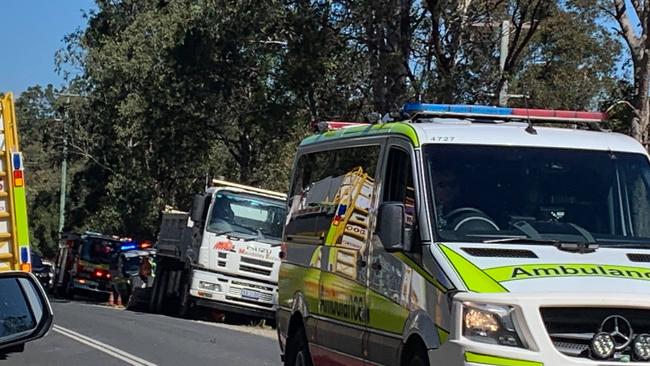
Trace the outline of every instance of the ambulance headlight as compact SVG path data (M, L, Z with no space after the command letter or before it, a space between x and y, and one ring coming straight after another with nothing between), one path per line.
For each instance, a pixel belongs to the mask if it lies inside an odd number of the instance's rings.
M514 310L513 306L490 304L482 304L467 302L463 302L463 336L471 340L479 342L500 345L527 348L520 338L515 327L513 318L514 314Z

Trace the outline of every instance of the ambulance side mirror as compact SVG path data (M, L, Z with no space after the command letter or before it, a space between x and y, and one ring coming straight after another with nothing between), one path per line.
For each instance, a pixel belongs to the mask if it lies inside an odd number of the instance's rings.
M406 240L405 225L405 205L401 202L388 201L381 204L378 211L376 234L381 241L383 246L387 252L410 251L410 242Z
M0 293L2 297L0 304L0 353L23 352L25 343L41 338L50 330L53 322L53 312L43 289L32 273L10 271L0 273Z
M211 194L199 194L195 195L191 211L191 220L197 223L204 222L207 215L207 209L209 206L211 198Z

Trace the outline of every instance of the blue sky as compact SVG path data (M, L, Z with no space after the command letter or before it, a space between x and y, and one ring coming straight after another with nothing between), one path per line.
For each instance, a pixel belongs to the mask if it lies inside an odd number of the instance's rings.
M54 58L55 52L63 47L63 40L64 35L86 25L82 10L89 10L95 8L93 0L16 0L14 1L3 1L2 14L2 55L0 59L0 92L9 91L19 94L28 87L37 84L46 85L50 83L59 87L63 82L62 77L55 72Z

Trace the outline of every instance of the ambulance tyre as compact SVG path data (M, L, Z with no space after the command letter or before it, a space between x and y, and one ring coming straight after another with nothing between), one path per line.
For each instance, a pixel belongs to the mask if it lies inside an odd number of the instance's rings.
M308 347L307 340L304 330L301 328L294 333L289 339L287 345L287 354L285 360L285 366L313 366L311 358Z
M408 366L429 366L429 364L425 352L419 351L414 354L410 359L407 365Z

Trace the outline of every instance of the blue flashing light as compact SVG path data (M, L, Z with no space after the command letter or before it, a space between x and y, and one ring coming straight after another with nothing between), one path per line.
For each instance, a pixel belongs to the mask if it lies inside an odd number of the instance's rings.
M13 169L16 170L21 170L22 168L22 154L19 152L14 152L13 154L12 152L12 157Z
M403 111L407 113L428 113L426 112L445 114L462 114L466 115L469 114L484 115L505 116L514 114L512 108L499 107L480 105L463 105L441 104L415 103L408 103L403 106Z
M22 263L28 263L30 262L29 251L27 247L22 247L20 252L21 262Z
M131 243L123 245L122 245L120 249L123 251L132 250L137 248L137 246L136 244L131 242Z

